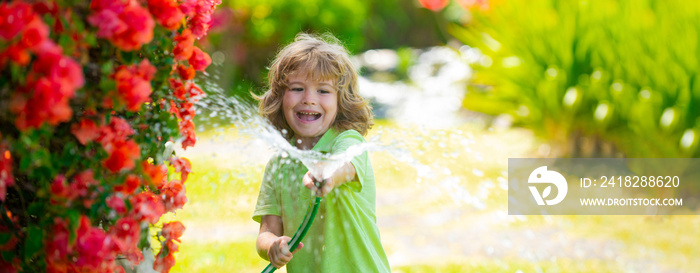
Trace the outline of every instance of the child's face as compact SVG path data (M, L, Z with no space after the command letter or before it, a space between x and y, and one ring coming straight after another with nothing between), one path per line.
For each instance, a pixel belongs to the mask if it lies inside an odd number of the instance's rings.
M297 73L291 74L288 78L288 87L284 94L282 106L286 121L294 132L296 138L300 140L305 144L310 145L319 139L331 126L336 116L338 105L338 95L333 82L328 80L322 81L307 79L306 73Z

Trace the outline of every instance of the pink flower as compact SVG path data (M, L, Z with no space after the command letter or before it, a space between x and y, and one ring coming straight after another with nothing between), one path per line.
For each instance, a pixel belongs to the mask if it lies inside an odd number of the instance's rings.
M419 2L422 6L435 12L442 10L449 2L449 0L419 0Z
M113 243L110 237L101 229L96 227L92 227L88 218L83 215L80 220L80 225L77 231L77 237L75 247L76 254L75 263L76 267L82 267L88 269L101 269L105 261L114 259L113 253L111 252L112 244Z
M125 203L123 199L115 195L112 195L105 200L105 202L107 206L115 211L120 214L126 213L127 209Z
M91 3L91 9L95 12L88 17L88 22L98 28L98 37L105 38L111 41L114 45L123 50L130 51L138 49L143 45L151 41L153 37L153 30L155 23L149 12L134 0L118 1L98 0Z
M189 64L196 70L200 71L204 71L211 63L212 61L209 55L208 54L197 47L193 47L193 52L192 54L188 60Z

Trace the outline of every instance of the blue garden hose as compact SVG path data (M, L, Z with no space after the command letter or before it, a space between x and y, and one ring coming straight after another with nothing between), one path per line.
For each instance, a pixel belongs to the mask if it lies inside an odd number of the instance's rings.
M307 210L305 217L297 231L292 238L289 245L290 246L289 251L292 252L296 249L301 240L304 238L314 219L319 207L322 197L315 197ZM277 269L270 263L261 273L269 273L273 272Z

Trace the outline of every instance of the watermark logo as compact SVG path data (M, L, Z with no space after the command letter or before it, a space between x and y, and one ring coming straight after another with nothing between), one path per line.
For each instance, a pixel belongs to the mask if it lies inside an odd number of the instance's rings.
M538 205L555 205L561 202L566 196L568 189L568 185L565 178L559 173L555 171L548 171L546 166L542 166L535 169L529 176L528 183L533 184L550 183L557 187L557 195L553 199L543 200L550 195L552 186L547 186L541 194L540 193L535 186L528 186L534 198Z

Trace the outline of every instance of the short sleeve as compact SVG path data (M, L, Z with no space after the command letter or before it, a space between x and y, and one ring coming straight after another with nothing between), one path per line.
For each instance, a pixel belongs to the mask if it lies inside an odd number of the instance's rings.
M354 157L351 161L351 163L355 169L357 180L348 182L341 186L346 186L356 192L360 192L368 175L367 170L368 158L368 154L366 151ZM338 135L331 148L331 153L335 154L345 152L351 147L365 142L365 140L361 134L354 130L346 130Z
M274 163L277 162L276 158L272 158L268 163L265 169L256 205L252 219L260 224L263 215L281 215L279 197L274 183L275 179L273 178L279 165Z

